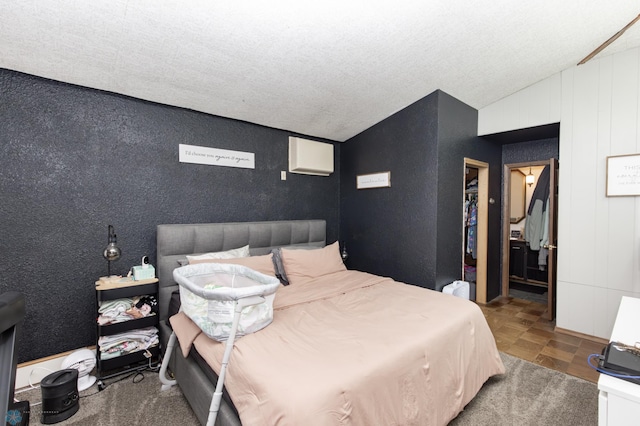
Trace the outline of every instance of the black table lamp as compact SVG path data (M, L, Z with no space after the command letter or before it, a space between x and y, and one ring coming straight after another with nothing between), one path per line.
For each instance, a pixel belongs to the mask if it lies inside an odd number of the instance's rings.
M108 261L108 272L107 276L111 276L110 267L111 262L119 259L121 255L121 249L116 245L117 239L112 225L108 225L108 244L103 253L104 258Z

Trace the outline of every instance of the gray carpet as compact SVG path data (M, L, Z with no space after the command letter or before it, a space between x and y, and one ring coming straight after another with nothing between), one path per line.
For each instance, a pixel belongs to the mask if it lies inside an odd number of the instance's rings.
M517 425L523 426L544 425L581 426L598 425L598 393L597 386L590 382L501 353L507 372L503 375L490 378L478 394L450 424L455 426L482 425L508 426Z
M80 410L68 419L55 424L60 425L84 425L109 426L132 425L199 425L198 420L177 385L166 391L160 392L159 374L152 372L146 371L134 377L121 376L105 381L107 385L103 391L98 392L96 385L80 393ZM39 403L42 399L40 390L32 390L15 396L21 400L29 400L30 404ZM42 405L31 406L30 425L41 425Z
M478 425L506 426L519 425L577 425L582 426L597 425L597 408L598 392L595 384L524 361L506 354L501 354L507 370L506 374L489 380L474 399L457 418L449 424L457 426ZM70 418L57 425L198 425L197 420L177 387L161 392L157 373L144 372L144 379L134 383L131 377L110 385L98 394L95 386L81 393L80 410ZM31 390L16 396L23 400L28 400L33 404L41 400L40 390ZM41 405L32 406L31 425L40 425Z

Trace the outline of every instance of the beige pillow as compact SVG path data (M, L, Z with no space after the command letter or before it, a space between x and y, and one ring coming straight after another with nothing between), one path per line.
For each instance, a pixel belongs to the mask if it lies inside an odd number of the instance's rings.
M347 271L340 255L338 241L321 249L305 250L281 249L281 255L287 278L290 284L340 271Z
M208 253L203 254L199 255L187 255L186 257L189 263L192 263L193 260L212 259L226 259L244 257L250 257L249 249L249 245L238 248L225 251Z
M275 272L271 254L258 256L242 257L227 259L199 259L190 261L190 264L206 263L235 264L245 266L251 269L269 276L275 276Z

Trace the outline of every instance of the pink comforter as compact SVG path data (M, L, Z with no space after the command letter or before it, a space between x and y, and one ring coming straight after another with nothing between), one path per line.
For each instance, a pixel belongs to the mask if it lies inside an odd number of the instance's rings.
M345 271L328 275L302 283L279 288L275 298L273 323L264 329L237 340L229 363L225 385L238 411L243 425L421 425L444 425L454 418L475 395L490 376L504 373L504 368L490 330L480 309L472 302L441 293L356 271ZM184 314L180 313L170 319L184 353L193 345L215 371L219 372L224 345L209 338Z

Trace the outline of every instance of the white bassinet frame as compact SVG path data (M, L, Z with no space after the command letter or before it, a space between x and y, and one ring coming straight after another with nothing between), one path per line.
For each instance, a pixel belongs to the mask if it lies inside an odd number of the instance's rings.
M234 314L228 338L225 342L225 348L216 387L211 400L206 426L214 426L222 399L224 383L227 369L243 310L248 307L258 305L266 301L266 296L275 293L280 283L278 279L264 275L243 266L229 264L223 265L205 264L187 266L174 270L174 277L179 285L207 300L232 301ZM215 272L234 273L256 275L266 279L267 284L253 286L236 289L220 288L213 290L203 289L193 284L181 274L179 270L186 270L196 274L210 273L212 268ZM168 379L166 375L168 365L176 343L176 335L174 331L170 336L160 370L161 392L177 384L176 380Z
M214 426L219 409L223 393L223 389L226 372L230 357L233 348L237 330L242 311L246 307L256 305L264 302L265 298L261 296L249 296L249 297L234 301L234 314L233 321L229 337L225 344L225 349L222 360L220 372L210 406L207 422L207 426ZM168 344L163 360L160 371L160 380L163 384L160 390L165 390L176 384L177 380L171 380L166 377L166 371L176 340L175 332L172 332Z

